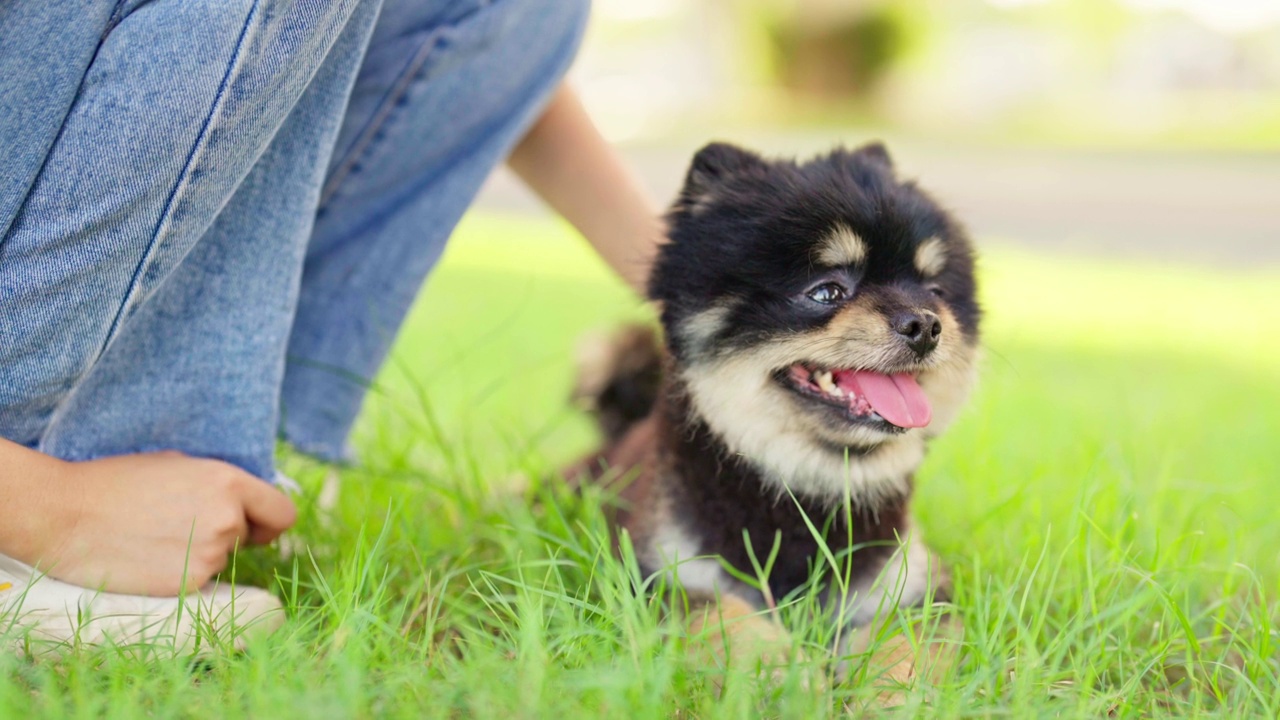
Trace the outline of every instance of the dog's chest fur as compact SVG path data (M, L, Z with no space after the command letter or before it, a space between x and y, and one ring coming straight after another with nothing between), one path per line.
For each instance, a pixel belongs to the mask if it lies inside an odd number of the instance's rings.
M732 454L703 421L693 415L681 392L666 389L653 413L601 457L595 468L635 468L625 479L616 524L631 533L644 572L653 573L672 561L689 561L694 556L718 556L742 573L752 576L775 556L767 579L772 595L779 600L808 583L826 562L819 541L840 561L841 569L852 577L876 576L907 530L907 498L886 499L873 508L846 505L838 499L818 499L786 493L743 458ZM673 538L678 538L680 558L674 557ZM844 557L845 549L857 548L849 558Z

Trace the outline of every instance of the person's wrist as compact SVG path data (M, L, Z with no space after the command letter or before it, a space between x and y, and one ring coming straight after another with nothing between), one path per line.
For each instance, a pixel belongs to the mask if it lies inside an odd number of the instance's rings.
M31 452L7 478L4 508L4 516L0 521L0 552L33 565L57 553L59 544L76 521L77 511L83 501L79 493L74 492L72 479L77 465L36 451Z

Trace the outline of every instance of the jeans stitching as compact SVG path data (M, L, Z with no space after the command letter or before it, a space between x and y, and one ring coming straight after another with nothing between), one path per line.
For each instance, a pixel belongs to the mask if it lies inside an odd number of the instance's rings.
M323 188L317 208L321 212L333 198L341 184L353 173L360 160L366 157L376 141L378 133L386 126L399 102L408 92L427 60L435 49L441 36L438 30L428 36L397 79L395 84L379 106L366 127L358 137L346 157L335 169Z
M217 89L210 111L202 125L176 181L165 203L150 240L133 274L120 307L110 326L106 338L90 365L100 360L117 334L136 296L146 272L152 261L181 194L189 187L194 165L208 143L214 121L223 106L227 91L235 75L240 69L246 40L259 13L260 3L256 0L246 17L226 72Z

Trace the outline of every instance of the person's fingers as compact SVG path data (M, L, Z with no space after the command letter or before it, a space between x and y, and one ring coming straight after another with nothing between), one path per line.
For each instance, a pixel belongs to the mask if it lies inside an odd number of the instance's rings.
M293 525L296 520L296 507L290 498L282 492L268 483L254 478L253 480L242 484L241 496L250 526L249 540L257 544L269 542Z
M189 576L185 577L185 583L183 588L183 592L193 595L199 593L200 589L207 583L210 578ZM167 592L158 592L152 594L158 596L166 596L172 593Z
M231 539L229 547L227 549L228 553L234 552L237 548L242 547L251 542L253 525L247 517L243 517L236 527L235 534Z
M255 525L250 528L249 543L256 545L264 545L270 543L282 534L285 530Z

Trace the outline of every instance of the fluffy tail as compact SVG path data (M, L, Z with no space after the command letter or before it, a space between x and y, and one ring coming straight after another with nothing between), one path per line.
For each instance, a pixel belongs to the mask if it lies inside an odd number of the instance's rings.
M620 438L631 426L648 415L656 400L661 380L663 359L662 345L654 329L647 325L633 324L624 326L610 334L597 334L584 337L579 344L577 358L577 382L572 396L575 403L592 413L610 444Z

